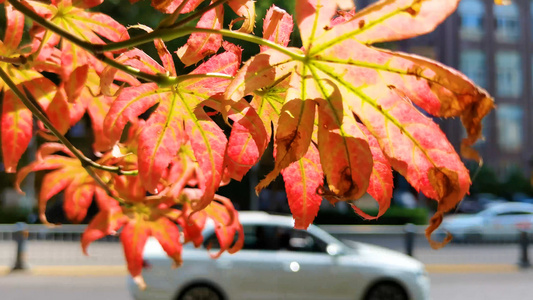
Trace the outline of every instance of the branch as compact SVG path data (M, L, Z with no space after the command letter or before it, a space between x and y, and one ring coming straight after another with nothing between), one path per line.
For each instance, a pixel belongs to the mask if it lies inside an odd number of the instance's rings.
M121 174L125 174L126 173L119 168L100 165L85 156L61 134L41 111L41 109L21 91L2 68L0 68L0 77L7 85L11 90L23 103L32 113L38 119L58 138L60 142L64 144L76 157L81 163L84 168L93 179L105 190L108 195L113 196L113 195L110 189L94 171L91 167L93 167L104 170ZM126 171L131 173L134 171Z
M187 17L168 27L169 28L173 28L173 29L177 28L182 27L188 23L198 18L199 18L205 13L219 5L223 5L225 3L230 1L228 0L217 0L212 3L206 7L203 8L195 11L194 13Z
M197 28L198 27L184 26L186 27L174 28L159 28L151 32L134 37L127 40L114 43L109 43L105 45L96 45L99 49L100 52L121 50L133 47L159 39L166 41L172 40L195 33L219 34L223 36L250 42L272 48L296 60L301 61L305 60L305 55L296 53L288 48L268 40L249 34L223 29Z
M10 57L0 56L0 62L3 62L16 65L21 65L25 64L27 60L24 56L21 55L17 57Z
M66 31L60 27L42 17L21 3L17 0L8 0L9 3L16 9L43 27L55 33L74 44L87 51L98 59L107 64L112 66L133 76L157 83L159 85L165 86L169 80L173 80L173 78L164 74L149 74L136 69L129 66L125 66L106 56L97 49L104 45L99 44L95 44L85 41Z
M178 76L173 80L172 85L178 84L184 81L194 79L212 78L216 78L232 80L234 79L234 77L230 75L222 73L206 73L202 74L190 74L182 75Z
M207 11L218 5L220 5L230 0L219 0L204 8L197 11L190 16L176 23L169 27L158 28L151 32L134 37L127 40L103 45L101 44L93 44L82 40L43 18L22 4L17 0L6 0L18 10L42 26L52 31L87 51L103 62L121 70L131 75L154 82L161 86L167 86L174 82L175 78L164 74L151 74L142 72L134 68L123 65L103 55L104 52L127 49L150 42L157 38L167 41L195 33L202 33L217 34L269 47L285 54L295 60L302 61L306 60L305 55L296 53L288 48L265 39L253 35L225 29L220 29L198 28L184 25L200 16Z
M162 20L158 26L159 27L169 27L174 25L185 6L189 1L190 0L185 0L181 2L181 3L175 10L171 15Z

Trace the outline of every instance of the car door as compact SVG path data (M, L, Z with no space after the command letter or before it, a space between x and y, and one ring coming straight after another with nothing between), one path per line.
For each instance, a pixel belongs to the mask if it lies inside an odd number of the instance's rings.
M233 300L244 300L277 299L277 281L280 270L280 266L276 262L276 246L272 244L271 234L266 230L264 226L248 226L244 225L244 231L245 241L242 249L234 254L225 253L219 258L214 261L222 275L221 282L229 298ZM211 240L216 241L216 236Z
M490 228L493 233L498 235L499 238L503 238L512 236L512 235L516 236L518 234L519 228L523 227L526 228L531 227L531 220L532 214L531 212L516 210L509 210L495 214L491 220L490 224Z
M282 271L278 276L278 289L282 299L345 299L353 297L350 287L355 279L346 266L338 263L339 257L330 255L326 252L327 244L321 240L306 231L302 231L291 228L278 228L280 240L280 250L278 253L278 261L282 267Z

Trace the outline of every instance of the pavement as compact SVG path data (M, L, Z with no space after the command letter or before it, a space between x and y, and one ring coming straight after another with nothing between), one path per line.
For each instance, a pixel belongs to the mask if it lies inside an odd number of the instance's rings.
M9 273L9 268L4 267L1 271L4 276L0 276L0 300L20 300L35 299L37 294L40 300L87 300L98 299L131 300L125 280L126 268L119 266L34 266L29 271ZM533 269L521 270L513 266L506 265L500 266L496 265L472 266L464 265L450 269L448 265L429 265L428 267L431 284L430 300L474 300L529 299L529 295L533 295Z
M98 298L120 300L130 299L126 286L127 270L125 266L122 248L119 243L99 242L93 243L89 249L90 256L83 255L78 242L29 241L27 248L27 259L29 266L27 270L11 272L14 263L15 251L15 242L0 242L0 300L18 300L33 299L37 294L41 300L65 300L69 299L86 300ZM425 264L431 280L431 300L463 299L476 300L525 299L524 295L533 295L533 268L519 268L517 264L520 252L517 245L511 244L475 245L451 244L439 250L434 250L422 244L415 248L414 256ZM397 241L382 245L402 252L402 243Z
M62 242L54 241L29 241L27 247L26 260L29 266L29 272L34 275L65 276L101 276L105 275L118 276L125 276L127 272L124 262L124 255L120 243L112 242L95 242L89 248L89 256L83 255L79 241ZM424 263L429 273L441 274L456 273L499 273L520 272L518 265L520 251L517 244L480 244L476 245L450 244L439 250L434 250L428 247L421 246L414 249L414 257ZM9 274L15 261L15 242L0 241L0 275ZM387 247L399 251L403 250L400 244L395 247ZM389 246L385 240L383 246Z

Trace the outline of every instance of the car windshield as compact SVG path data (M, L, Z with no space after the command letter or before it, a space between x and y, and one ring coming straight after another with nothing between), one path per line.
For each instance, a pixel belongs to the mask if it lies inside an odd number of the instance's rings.
M291 227L267 224L255 224L253 225L244 225L244 241L243 250L255 250L278 251L282 250L291 251L326 253L326 249L328 245L334 243L340 245L347 245L319 229L315 227L308 231L304 230L297 230ZM215 233L209 234L204 243L204 247L212 249L216 249L220 247Z

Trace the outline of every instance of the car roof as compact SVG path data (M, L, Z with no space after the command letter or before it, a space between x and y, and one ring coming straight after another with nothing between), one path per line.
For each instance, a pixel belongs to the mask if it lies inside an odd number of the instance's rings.
M239 219L242 225L251 224L274 224L286 226L294 226L294 221L292 216L282 215L276 215L270 214L266 212L260 211L241 211L237 214L239 214Z
M502 203L494 204L487 208L485 211L497 212L501 212L515 210L528 211L533 211L533 204L528 203L514 202L505 202L507 203Z

